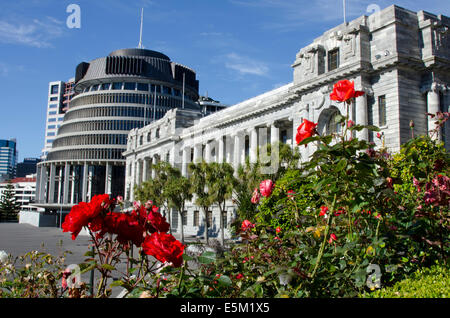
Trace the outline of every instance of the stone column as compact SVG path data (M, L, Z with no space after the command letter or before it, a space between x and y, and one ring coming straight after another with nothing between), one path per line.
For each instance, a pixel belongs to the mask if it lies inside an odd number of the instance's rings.
M83 168L83 172L82 189L82 196L81 201L82 201L86 202L87 200L88 182L89 180L88 170L88 166L86 162L85 161Z
M73 166L71 177L70 183L71 182L72 184L71 191L69 199L69 203L74 204L75 198L75 192L76 174L76 170L78 169L74 168L77 166ZM77 201L76 203L78 203Z
M236 171L241 163L241 159L242 143L242 134L239 132L237 132L234 136L234 151L233 165Z
M206 141L205 148L205 157L204 159L206 163L210 163L211 161L211 143L208 141Z
M230 164L233 164L233 150L232 146L233 140L233 136L226 135L225 146L226 144L225 155L225 161Z
M70 169L70 165L66 163L64 169L64 174L63 193L63 199L62 203L66 205L69 201L69 184L70 180L69 177Z
M362 96L355 98L355 103L354 107L356 107L355 112L356 116L355 120L355 124L360 125L367 125L368 123L367 97L368 91L369 90L365 90L366 94ZM356 137L360 140L364 140L368 141L369 139L369 132L366 128L356 132Z
M112 170L112 166L109 162L106 164L105 173L105 194L111 195L112 191L111 192Z
M136 169L135 184L140 185L141 182L142 170L141 160L136 160Z
M36 184L34 201L37 202L40 200L40 196L42 180L41 171L41 166L37 165L36 174Z
M273 144L279 142L279 128L276 123L277 122L272 122L270 123L271 135L270 140L271 144Z
M148 176L149 162L148 158L144 158L143 161L143 172L142 177L143 175L143 181L147 181L148 180Z
M48 199L48 203L54 203L54 199L55 181L55 173L56 167L54 163L53 162L50 166L50 175L49 186Z
M249 129L250 137L250 143L249 156L249 160L251 164L255 164L257 161L258 140L257 130L256 127L253 127Z
M439 94L440 88L439 84L435 83L433 83L430 89L427 93L427 112L435 115L439 110L440 112L440 101ZM427 116L428 118L428 134L431 135L431 131L433 131L436 127L437 126L433 123L437 120L435 118L431 118L431 116ZM442 135L440 131L438 134L433 134L433 138L436 140L441 141L442 139Z
M191 149L190 147L185 146L182 150L182 176L187 177L188 175L188 167L190 159Z
M220 163L224 163L225 157L225 152L224 145L225 147L224 138L223 136L220 136L218 140L218 157L217 162Z
M202 148L202 144L197 144L192 148L194 148L193 161L196 164L200 162L201 162L202 158L202 153L201 155Z

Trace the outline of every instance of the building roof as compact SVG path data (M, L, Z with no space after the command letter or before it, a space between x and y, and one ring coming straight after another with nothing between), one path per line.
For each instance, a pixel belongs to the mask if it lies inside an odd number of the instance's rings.
M19 178L15 178L8 181L2 182L0 182L0 184L6 184L10 182L13 183L30 182L36 182L36 177L29 178L25 177L17 177Z

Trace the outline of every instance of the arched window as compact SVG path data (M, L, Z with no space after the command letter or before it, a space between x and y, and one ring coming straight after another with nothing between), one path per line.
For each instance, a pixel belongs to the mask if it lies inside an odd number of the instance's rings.
M336 123L336 118L339 114L339 110L335 110L330 116L328 121L326 125L326 134L340 133L342 128L341 123Z

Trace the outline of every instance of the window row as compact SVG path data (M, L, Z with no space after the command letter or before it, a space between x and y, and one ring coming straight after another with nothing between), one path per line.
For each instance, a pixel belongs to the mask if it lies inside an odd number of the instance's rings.
M154 110L152 105L144 107L118 106L104 107L100 107L85 109L76 109L66 113L65 118L66 121L74 119L88 118L99 117L132 117L149 118L153 118L153 114ZM160 109L159 106L156 110L155 118L161 118L163 114L165 114L166 110Z
M109 93L111 94L96 94L84 96L79 96L71 101L71 108L78 106L88 105L93 104L102 104L117 103L122 104L126 103L137 104L142 104L151 105L155 104L154 95L150 94L119 93L117 94ZM164 106L173 108L182 106L182 100L160 95L156 95L156 105L160 106Z
M107 159L116 160L122 160L124 159L122 155L123 149L82 149L80 150L76 150L54 151L49 153L47 160L90 160L88 159L97 160L109 160Z
M72 136L64 137L54 140L53 147L61 147L83 145L127 145L127 134L100 134L96 135Z
M163 85L151 84L146 83L126 82L113 82L109 83L98 84L86 87L83 91L83 93L90 92L110 90L127 90L147 92L154 93L162 93L168 95L181 97L183 92L179 89Z
M107 131L116 130L123 130L128 131L135 128L142 128L144 123L145 122L141 120L137 121L119 120L110 120L106 121L92 121L73 123L69 123L60 127L58 133L60 135L65 133L78 132L92 131L96 131L109 130Z

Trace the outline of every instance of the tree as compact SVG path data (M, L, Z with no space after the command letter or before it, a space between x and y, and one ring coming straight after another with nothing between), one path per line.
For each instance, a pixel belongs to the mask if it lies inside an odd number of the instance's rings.
M166 188L166 194L168 198L169 202L169 206L177 209L181 219L181 241L184 245L184 229L183 218L186 212L185 209L185 202L192 199L192 190L191 185L189 179L181 175L178 169L173 171L174 173L169 177Z
M21 205L16 201L15 194L15 190L10 180L8 183L0 199L0 219L13 220L17 220L17 216L20 211Z
M172 167L168 162L161 161L152 167L155 171L155 178L147 180L140 185L135 187L135 195L136 199L144 203L148 200L152 200L155 205L164 207L165 210L168 211L168 222L171 223L171 217L169 209L169 205L168 188L169 180L172 176L177 174L177 169ZM171 227L170 232L171 234Z
M209 192L210 198L210 202L218 204L220 212L221 245L224 246L224 226L223 217L226 212L226 201L232 197L233 192L233 188L236 183L233 175L234 171L233 167L227 163L218 163L214 162L207 165L207 177L206 181Z
M212 202L207 185L208 164L204 161L199 163L190 163L188 167L191 174L190 181L192 189L192 193L195 194L195 203L202 208L204 213L205 223L205 243L207 246L209 242L208 231L208 214L209 208L212 204Z

